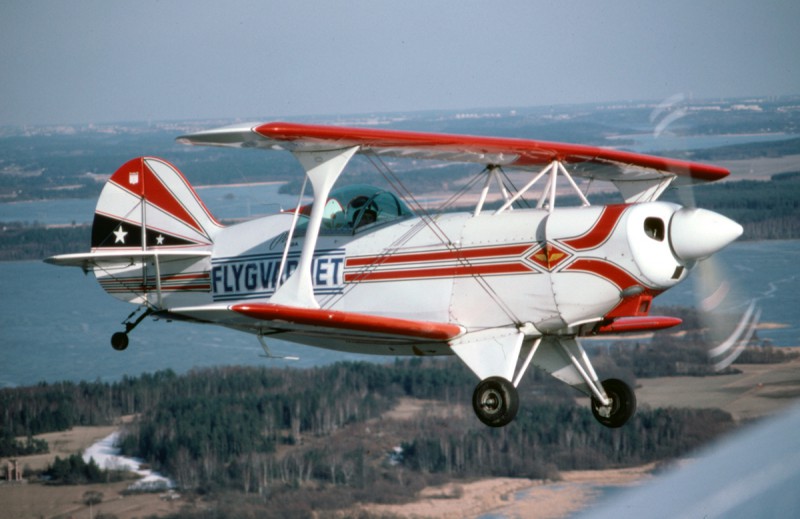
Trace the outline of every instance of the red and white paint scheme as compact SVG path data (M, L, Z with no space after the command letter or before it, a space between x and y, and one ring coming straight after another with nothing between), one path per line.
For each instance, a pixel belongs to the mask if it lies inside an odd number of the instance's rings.
M178 138L188 144L285 150L294 154L304 168L314 201L295 210L224 227L212 217L181 173L165 160L145 156L127 162L110 178L97 204L90 253L55 256L47 262L92 270L103 287L114 296L143 307L143 313L111 338L115 349L126 349L129 332L148 315L226 326L257 335L269 356L265 336L336 350L388 355L457 355L479 378L472 405L481 422L500 427L514 419L519 405L516 388L531 363L590 396L595 417L609 428L623 425L635 413L636 399L628 384L614 378L601 382L579 340L583 336L661 329L681 323L679 319L649 315L652 298L683 280L696 263L737 239L743 228L720 214L657 200L669 186L722 179L729 172L714 166L593 147L526 140L280 123L268 123L210 130ZM356 153L385 169L384 156L483 164L483 186L472 211L428 214L412 198L366 186L334 187L341 172ZM592 206L574 178L613 182L625 203ZM530 182L517 191L502 179L504 168L531 172ZM556 207L558 179L576 194L579 206ZM490 211L485 204L491 186L499 187L501 205ZM518 205L539 186L529 208Z

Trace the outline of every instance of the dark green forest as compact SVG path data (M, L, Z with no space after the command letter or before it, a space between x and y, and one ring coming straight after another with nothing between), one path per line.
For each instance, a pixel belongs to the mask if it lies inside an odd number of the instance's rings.
M68 457L63 459L57 456L44 475L47 479L47 484L52 485L78 485L96 483L106 483L124 480L126 475L123 471L115 470L103 469L91 458L87 463L80 454L73 454Z
M448 480L498 476L559 479L559 470L630 466L682 456L735 426L730 416L719 410L641 409L627 426L613 430L598 425L587 406L575 404L576 391L534 370L520 384L521 412L507 428L489 429L478 422L468 405L476 380L458 361L414 359L385 364L345 363L305 370L243 367L219 367L177 375L170 371L125 378L115 383L94 382L43 384L31 387L0 390L1 437L22 437L76 426L118 423L121 416L136 415L136 419L125 427L120 446L126 454L143 458L154 468L172 477L183 490L220 503L235 494L262 512L278 517L349 506L354 502L395 502L411 499L422 487ZM420 406L410 419L394 418L386 412L410 398ZM80 466L77 478L105 476ZM63 459L49 471L69 474Z

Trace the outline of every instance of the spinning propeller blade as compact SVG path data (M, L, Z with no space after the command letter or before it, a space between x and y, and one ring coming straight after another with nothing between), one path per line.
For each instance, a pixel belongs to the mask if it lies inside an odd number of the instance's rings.
M736 230L724 220L718 221L712 217L705 217L705 213L716 214L696 207L694 187L690 186L678 190L679 197L685 208L678 211L675 216L678 228L692 226L701 221L707 225L708 231L703 233L704 238L696 244L674 244L675 251L678 256L688 260L697 259L697 263L692 270L691 277L695 298L703 333L706 343L710 345L708 355L715 371L722 371L731 365L741 354L752 338L759 322L761 312L754 299L747 299L737 287L724 262L719 256L705 254L715 249L717 243L729 239L729 235ZM736 224L738 228L741 233L741 227Z

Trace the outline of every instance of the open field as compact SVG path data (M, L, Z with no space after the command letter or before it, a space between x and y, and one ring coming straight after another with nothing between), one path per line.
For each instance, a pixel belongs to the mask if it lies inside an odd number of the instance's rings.
M27 470L42 470L52 463L56 456L64 458L83 450L117 430L118 426L90 427L79 426L67 431L48 433L37 435L36 438L46 440L51 451L47 454L41 454L22 457L18 458L21 466Z
M103 502L92 507L92 517L101 513L115 516L120 519L160 516L179 511L184 502L179 499L164 499L158 494L143 494L122 496L122 492L130 485L131 481L106 484L58 486L45 486L40 484L0 485L0 501L2 508L0 516L11 518L77 518L90 517L89 507L83 503L83 495L90 490L103 493Z
M565 517L588 506L598 498L598 487L622 487L637 484L651 478L652 465L613 470L562 472L563 481L551 482L523 479L497 478L425 488L418 501L404 505L381 506L377 505L361 506L361 510L404 517L474 517L491 512L507 517L554 518ZM773 414L797 400L800 395L800 358L784 364L770 365L736 365L741 374L712 377L679 377L640 379L637 391L640 406L717 407L730 413L739 420L748 420ZM103 493L104 502L94 507L94 514L101 512L114 515L120 519L131 519L173 513L188 504L185 499L168 500L157 494L144 494L123 497L121 493L130 482L120 482L115 484L51 487L38 484L0 485L0 502L7 517L88 517L89 509L81 500L84 493L91 490ZM41 435L51 446L51 454L19 458L21 466L33 469L45 467L56 455L64 457L84 449L111 433L116 427L77 427L69 431ZM435 405L431 402L402 399L398 406L387 412L387 418L410 419L418 412Z
M727 160L715 161L715 164L729 169L731 174L726 181L751 180L768 180L773 175L788 172L795 172L800 170L800 155L786 155L775 157L761 157L750 159Z
M797 401L800 396L800 359L781 364L734 365L742 374L711 377L668 377L648 379L640 379L640 386L637 390L638 404L659 407L719 408L731 414L736 420L745 421L770 415Z
M597 486L625 487L639 484L653 477L651 473L653 464L623 469L588 471L567 471L562 473L562 481L555 482L509 478L486 479L463 484L453 483L439 487L426 488L418 501L404 505L365 505L363 509L376 514L386 514L412 518L452 518L477 517L489 512L511 518L557 519L565 517L586 507L598 498Z

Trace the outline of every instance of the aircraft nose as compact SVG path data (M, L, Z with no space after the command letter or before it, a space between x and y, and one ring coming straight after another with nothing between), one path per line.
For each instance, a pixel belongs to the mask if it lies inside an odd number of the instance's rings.
M673 214L670 223L670 241L673 251L678 258L687 262L705 258L720 250L738 238L743 232L742 226L730 219L713 211L697 208L681 208Z

